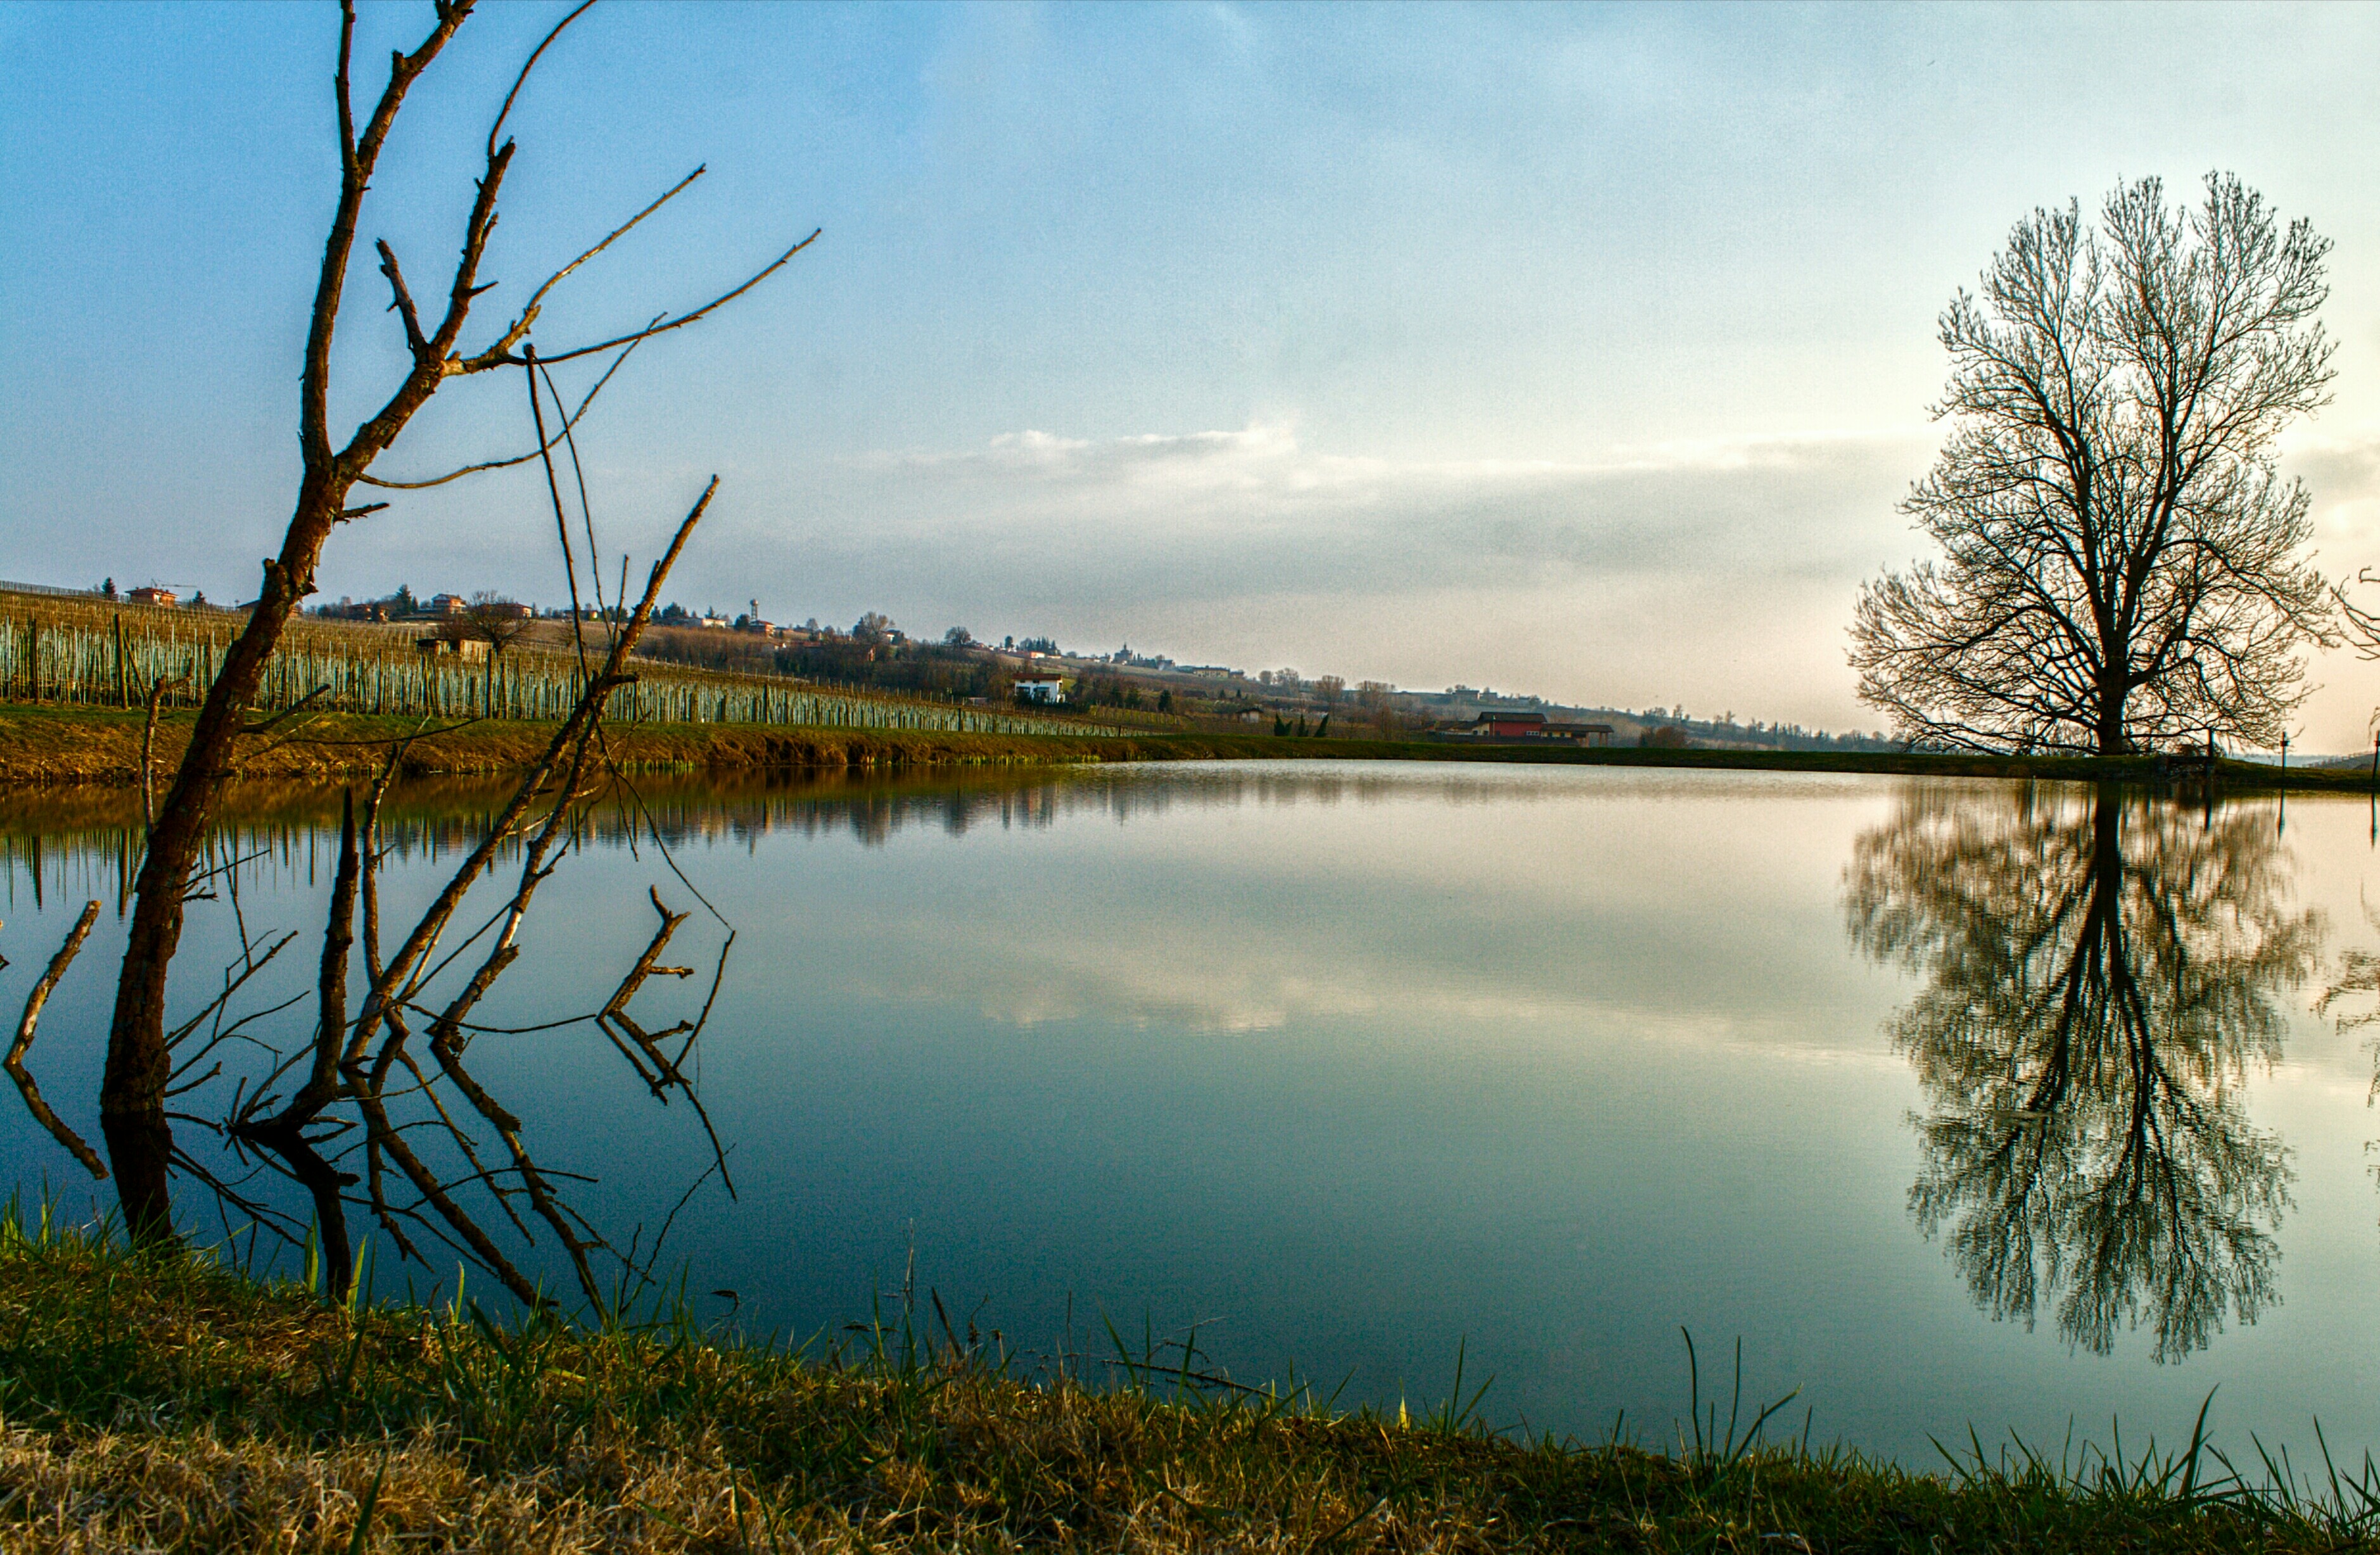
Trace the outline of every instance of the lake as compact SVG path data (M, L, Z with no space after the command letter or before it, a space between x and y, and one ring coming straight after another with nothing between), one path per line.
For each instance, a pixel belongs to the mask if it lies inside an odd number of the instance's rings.
M2216 1440L2313 1446L2314 1419L2343 1459L2380 1441L2374 1296L2380 1276L2370 992L2323 999L2380 940L2365 898L2375 858L2365 801L2252 798L2204 806L2074 785L1613 769L1321 762L1158 765L922 782L640 782L642 805L599 805L526 921L523 956L471 1018L489 1027L529 1027L600 1008L656 928L648 889L687 917L663 959L693 970L637 996L649 1031L699 1013L730 925L735 940L686 1072L726 1154L732 1199L685 1093L661 1099L593 1025L474 1038L471 1066L590 1226L642 1249L678 1203L661 1266L706 1318L802 1339L914 1301L1038 1359L1066 1350L1087 1365L1195 1332L1199 1366L1251 1383L1295 1376L1348 1403L1438 1403L1462 1367L1491 1423L1587 1437L1623 1427L1666 1440L1688 1398L1684 1328L1722 1391L1740 1340L1747 1399L1799 1389L1790 1428L1925 1464L1940 1440L2180 1440L2211 1389ZM30 1066L68 1123L91 1137L130 837L123 796L0 798L2 1000L18 1001L87 898L103 902L99 929L51 1002ZM226 826L217 900L196 903L176 978L177 1009L202 1007L247 932L299 931L237 1006L300 1001L252 1031L285 1051L303 1043L338 843L336 796L267 795ZM393 794L383 823L382 922L409 922L499 793L458 784ZM94 1185L12 1099L0 1112L0 1172L85 1205ZM430 1240L409 1269L360 1215L382 1292L453 1290L455 1256ZM237 1040L210 1056L225 1073L175 1104L214 1120L271 1063ZM202 1241L239 1230L244 1215L185 1183L176 1204ZM176 1125L182 1149L229 1182L253 1166L196 1122ZM484 1201L481 1214L529 1269L568 1290L551 1234L529 1251ZM268 1172L237 1190L304 1223L306 1197Z

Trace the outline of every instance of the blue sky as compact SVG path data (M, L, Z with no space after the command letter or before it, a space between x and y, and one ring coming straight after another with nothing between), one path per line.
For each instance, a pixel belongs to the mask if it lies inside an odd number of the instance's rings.
M677 207L570 283L537 331L547 352L704 296L815 225L825 235L779 279L715 321L642 350L585 425L604 544L644 555L712 470L725 484L679 597L843 622L880 608L915 631L1053 632L1062 641L1436 686L1463 681L1604 703L1861 725L1842 638L1859 580L1921 550L1893 504L1929 460L1943 364L1933 319L2025 211L2152 172L2180 187L2224 166L2334 238L2335 404L2291 437L2334 571L2380 563L2380 12L2371 8L605 6L565 35L525 95L485 315L698 163L711 172ZM330 6L17 6L0 22L0 577L165 582L247 598L294 492L297 354L335 177L329 80L337 21ZM452 254L486 121L552 7L523 4L476 16L409 102L363 226L395 244L419 290ZM330 595L485 587L554 598L557 561L532 480L507 474L405 500L334 538L320 577ZM380 468L399 476L527 445L521 391L509 376L450 387ZM394 379L400 347L375 274L356 268L334 402L352 419ZM2380 692L2374 667L2331 656L2303 742L2350 749ZM426 25L426 6L365 12L358 96Z

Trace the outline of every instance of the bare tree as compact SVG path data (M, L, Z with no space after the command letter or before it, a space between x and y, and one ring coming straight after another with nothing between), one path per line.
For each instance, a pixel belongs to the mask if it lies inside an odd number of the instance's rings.
M321 551L334 528L388 504L350 505L356 485L419 490L479 471L541 459L561 516L552 454L627 352L645 338L691 323L759 284L814 239L814 232L715 299L598 342L540 354L529 340L543 304L556 285L696 181L698 168L540 284L483 346L468 352L460 345L476 300L492 283L480 277L515 146L504 134L505 120L546 48L589 7L571 9L530 53L492 120L443 310L432 323L419 310L393 249L384 239L374 246L409 353L410 366L379 408L339 443L330 426L331 353L366 195L406 97L473 13L473 0L433 0L434 23L413 51L394 53L386 87L359 128L348 87L357 14L351 0L344 5L334 90L341 186L317 282L303 358L298 423L303 471L279 555L264 561L262 586L197 716L179 768L150 832L110 1029L100 1115L128 1227L140 1237L171 1235L168 1174L174 1153L164 1100L174 1065L165 1026L166 975L180 939L186 893L262 674L290 616L311 589ZM450 379L522 367L538 422L537 447L422 480L383 480L370 472L418 412ZM564 408L545 368L607 352L613 362L575 410ZM540 392L555 397L559 422L548 434ZM575 567L568 574L574 609L579 598Z
M485 642L492 653L500 655L507 646L531 629L534 623L529 609L492 590L475 591L463 612L442 624L439 634L453 640Z
M306 992L281 998L263 978L297 934L254 935L237 906L241 870L262 855L219 849L199 884L232 899L240 950L222 970L215 994L166 1033L176 1122L216 1138L234 1163L223 1169L176 1143L173 1165L258 1230L297 1246L316 1234L331 1296L345 1295L357 1275L347 1209L367 1212L405 1258L419 1261L431 1240L491 1273L523 1304L549 1299L500 1241L505 1221L534 1247L529 1221L542 1221L594 1314L613 1312L650 1282L660 1241L620 1246L571 1205L567 1188L593 1180L539 1161L530 1149L528 1124L475 1073L467 1054L478 1036L539 1038L589 1023L603 1033L657 1102L684 1099L708 1136L713 1160L686 1195L717 1173L734 1195L723 1148L685 1067L715 1002L735 933L728 929L698 1017L650 1029L630 1008L652 978L692 978L695 967L659 964L686 917L649 892L660 926L601 1007L513 1028L485 1025L480 1008L522 955L522 929L539 888L588 836L596 796L623 793L659 846L667 847L634 787L598 756L602 706L635 676L625 670L662 585L718 487L715 478L686 517L566 719L391 954L380 888L382 806L407 741L395 742L360 811L348 792L316 988L319 1014L305 1024ZM101 905L91 901L29 999L5 1067L33 1117L97 1179L109 1175L98 1156L47 1104L26 1063L43 1006L91 929ZM518 879L475 929L459 921L480 881L492 880L508 851L519 861ZM306 1191L311 1218L297 1216L253 1185L261 1170L276 1172ZM361 1002L350 1002L350 953L360 943L367 978ZM426 1020L427 1054L416 1050L414 1019ZM260 1008L232 1009L264 989ZM225 1112L201 1112L211 1090ZM274 1028L298 1023L295 1043Z
M2332 347L2316 321L2329 245L2301 219L2288 225L2233 176L2209 174L2199 207L2168 206L2159 179L2143 179L2110 193L2095 231L2073 204L2022 220L1972 296L1961 289L1940 321L1953 371L1936 415L1954 423L1936 467L1901 504L1944 553L1864 588L1852 637L1862 699L1890 713L1900 736L1963 746L2120 753L2179 736L2221 735L2268 747L2303 696L2301 650L2331 639L2330 594L2302 552L2310 531L2307 492L2276 471L2273 439L2288 422L2325 403Z

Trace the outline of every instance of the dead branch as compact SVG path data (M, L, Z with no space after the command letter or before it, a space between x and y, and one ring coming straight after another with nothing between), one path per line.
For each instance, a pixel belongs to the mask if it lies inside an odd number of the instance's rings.
M309 1078L280 1114L251 1131L260 1134L286 1131L292 1137L337 1096L338 1066L346 1028L346 1003L348 954L354 941L353 924L361 866L353 794L351 789L343 796L342 841L318 981L320 1010Z
M620 668L649 621L663 582L718 488L714 477L679 528L667 553L653 567L642 601L613 644L601 672L590 675L573 711L542 757L385 966L378 956L377 849L343 840L342 881L352 868L366 906L366 943L372 981L353 1029L344 1029L343 996L334 1026L332 965L335 955L344 990L344 947L334 953L346 886L334 889L334 927L326 936L322 1019L318 1029L317 1072L334 1041L339 1042L346 1089L365 1117L368 1205L382 1224L395 1230L382 1183L382 1160L393 1161L431 1208L516 1295L534 1300L531 1288L407 1140L387 1110L383 1085L391 1063L403 1061L414 1074L443 1127L523 1234L499 1175L481 1166L468 1136L402 1050L406 1033L401 1011L443 962L431 966L429 957L471 883L484 872L503 841L529 828L529 810L541 795L548 803L524 851L520 881L492 924L501 924L480 966L430 1027L431 1043L441 1072L504 1142L519 1190L561 1242L587 1296L601 1311L604 1296L589 1257L608 1246L562 1204L523 1140L520 1122L463 1064L467 1014L518 956L517 930L538 887L551 874L552 852L569 834L564 824L582 789L591 740L609 694L628 679ZM639 964L638 983L652 974L664 933ZM376 1031L384 1027L390 1034L369 1067L362 1062ZM374 815L386 774L371 797Z
M418 480L402 480L384 479L367 474L358 478L358 483L390 490L426 490L452 482L476 473L516 467L550 452L552 443L540 441L540 445L518 456L478 462L433 478ZM575 427L642 339L629 342L582 398L577 410L571 413L562 424L565 433ZM384 503L347 511L360 514L386 506ZM667 315L657 315L655 323Z
M659 1032L649 1032L628 1014L627 1004L652 976L685 978L692 976L692 966L659 966L656 960L687 914L671 912L661 900L656 888L649 888L650 900L662 920L654 937L596 1017L599 1023L625 1034L653 1065L658 1075L648 1075L643 1065L631 1055L631 1062L658 1099L667 1101L666 1088L673 1085L691 1090L685 1078L660 1046L660 1040L690 1029L692 1023L682 1021Z
M581 4L564 16L528 55L492 122L487 137L486 154L491 158L494 157L502 128L514 104L546 49L573 23L594 5L594 0L582 0Z
M196 1014L167 1035L164 1045L168 1051L177 1046L212 1017L217 1017L242 987L263 969L298 936L291 930L270 944L261 956L243 957L237 969L225 967L223 990Z
M563 551L566 584L571 602L572 640L582 678L589 673L582 623L583 608L579 594L573 549L551 451L552 443L546 436L538 381L535 349L533 344L525 349L525 373L542 468Z
M153 744L162 699L167 691L178 688L187 683L188 676L176 676L169 680L152 680L146 692L146 711L141 742L140 769L144 834L153 830Z
M390 244L384 238L376 241L375 247L382 259L381 270L390 284L393 296L391 310L399 313L411 352L418 358L430 349L429 343L422 331L417 306L403 277L399 264Z
M512 362L508 353L525 339L541 310L542 303L552 288L705 175L707 165L698 167L548 278L534 292L515 321L486 351L465 365L465 371L480 371Z
M89 902L28 998L17 1033L5 1060L0 1062L15 1082L28 1108L38 1122L97 1179L104 1180L109 1172L91 1148L54 1112L42 1097L23 1062L35 1038L37 1023L46 1001L81 948L99 915L101 903L94 900Z
M688 313L662 323L589 346L566 350L540 359L550 366L655 336L693 323L755 287L783 266L823 234L820 227L788 249L774 261L736 287Z
M244 736L267 733L290 718L303 711L317 700L329 694L332 688L327 683L319 686L297 702L276 713L260 721L245 723L239 731Z

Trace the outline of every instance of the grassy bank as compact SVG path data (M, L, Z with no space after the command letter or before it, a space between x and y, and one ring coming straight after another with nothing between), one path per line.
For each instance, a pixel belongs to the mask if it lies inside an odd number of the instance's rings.
M1105 1367L1103 1384L1020 1369L948 1330L867 1334L841 1359L708 1339L680 1322L589 1331L553 1320L510 1327L451 1306L353 1309L247 1280L208 1257L140 1257L80 1235L15 1228L0 1233L0 1546L9 1549L552 1550L988 1549L1486 1550L2309 1550L2362 1547L2374 1528L2372 1472L2321 1495L2245 1488L2212 1451L2055 1465L2030 1459L1918 1475L1840 1451L1745 1444L1718 1410L1702 1440L1662 1453L1623 1444L1527 1442L1490 1433L1455 1409L1409 1418L1348 1412L1134 1367Z
M919 765L1065 762L1099 759L1099 750L1126 742L1081 737L753 724L611 724L604 735L608 750L627 770L654 771L776 768L861 768ZM0 710L0 784L78 784L124 786L138 784L143 714L115 710L18 707ZM420 720L332 714L311 720L293 735L288 727L244 743L241 777L262 782L333 782L378 772L391 742L419 733ZM414 740L399 765L407 777L491 775L524 770L545 749L555 725L526 720L450 725ZM169 773L186 744L194 714L177 711L160 719L154 756L160 774Z
M1483 744L1460 740L1301 739L1235 734L1153 734L1121 736L1016 735L723 723L606 725L609 751L627 771L724 771L774 769L890 769L1184 759L1390 759L2076 780L2143 781L2154 772L2148 759L1691 749L1676 750ZM66 784L130 785L138 782L143 717L134 711L16 705L0 707L0 786ZM250 741L240 775L258 782L329 783L377 772L390 742L419 732L419 721L333 714ZM553 726L527 720L470 723L419 738L407 749L401 771L407 777L496 775L523 769L543 749ZM2228 789L2363 792L2372 786L2365 771L2274 768L2227 760L2217 775ZM159 723L154 754L161 775L179 758L193 714L174 711Z

